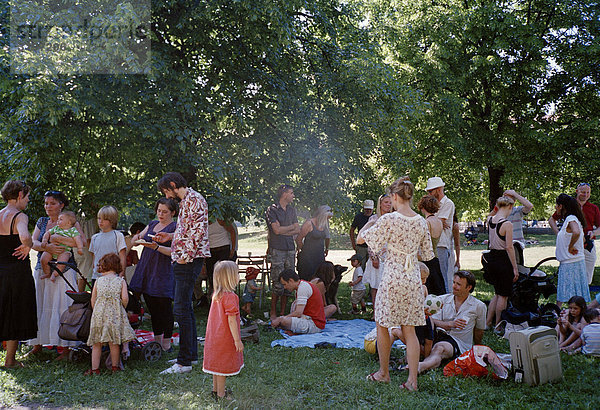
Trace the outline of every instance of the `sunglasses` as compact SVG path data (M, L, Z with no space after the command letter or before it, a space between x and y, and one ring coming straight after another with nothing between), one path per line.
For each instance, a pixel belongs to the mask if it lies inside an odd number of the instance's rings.
M44 196L51 196L58 195L62 195L62 192L60 191L49 190L45 192Z
M585 182L581 182L583 183L579 183L577 187L578 188L583 186L587 186L590 187L590 184Z

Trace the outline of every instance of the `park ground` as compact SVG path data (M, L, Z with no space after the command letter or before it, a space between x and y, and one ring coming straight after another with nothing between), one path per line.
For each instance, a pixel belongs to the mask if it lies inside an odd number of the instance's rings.
M405 373L393 373L390 385L366 382L365 376L377 368L376 358L361 349L270 348L271 341L281 337L278 332L261 329L260 344L245 344L245 366L240 375L228 378L227 385L233 390L234 402L217 403L210 397L211 379L198 365L189 374L160 376L159 372L168 366L166 361L177 356L172 353L153 363L132 357L124 371L112 376L107 372L97 377L83 377L81 373L89 367L89 362L55 362L56 352L48 350L37 358L25 360L26 368L15 371L0 370L0 407L43 408L215 408L222 407L248 409L269 408L450 408L597 408L599 397L597 386L600 375L600 358L561 354L564 381L533 387L507 380L444 377L440 368L419 376L419 393L407 393L399 390L399 385L407 378ZM473 270L479 280L474 295L483 300L490 300L493 289L481 279L479 260L483 244L461 249L461 268ZM265 252L265 233L261 230L241 228L239 255L259 255ZM525 252L525 264L532 267L538 260L554 254L554 239L550 234L531 237L540 243L528 247ZM346 266L352 253L347 235L334 235L329 260ZM508 342L486 330L483 342L499 353L510 353ZM343 312L350 308L347 273L338 293ZM204 333L208 310L199 308L196 312L199 334ZM253 314L258 317L268 310L265 301L261 308L256 301ZM542 268L549 273L556 271L556 264L548 263ZM600 285L600 268L596 267L595 285ZM397 358L404 354L400 349L391 353ZM344 312L338 319L354 319ZM145 321L142 328L150 328L150 321ZM21 355L29 348L22 347Z

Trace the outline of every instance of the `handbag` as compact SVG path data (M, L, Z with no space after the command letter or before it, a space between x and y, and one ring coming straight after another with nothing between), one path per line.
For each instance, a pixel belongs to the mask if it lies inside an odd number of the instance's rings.
M72 341L87 341L90 330L90 324L92 313L91 303L87 302L85 303L74 303L66 310L61 314L58 335L61 339Z

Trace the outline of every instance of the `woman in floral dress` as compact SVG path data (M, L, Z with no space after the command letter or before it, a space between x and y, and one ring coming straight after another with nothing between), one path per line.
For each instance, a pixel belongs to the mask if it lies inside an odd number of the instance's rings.
M419 353L419 344L415 332L415 326L425 325L422 289L417 257L419 251L424 261L434 258L429 231L425 219L412 210L411 205L414 188L408 177L402 177L395 181L389 189L395 211L382 216L375 223L369 222L357 237L357 244L366 243L375 253L387 246L386 265L381 280L376 300L375 319L377 326L377 344L380 363L379 371L368 375L367 380L390 383L389 360L391 345L388 328L393 327L400 327L406 338L406 351L409 370L408 379L400 388L412 391L417 390L417 381Z

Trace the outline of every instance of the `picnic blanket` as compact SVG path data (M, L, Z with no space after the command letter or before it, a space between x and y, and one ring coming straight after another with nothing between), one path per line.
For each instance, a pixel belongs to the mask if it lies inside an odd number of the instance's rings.
M374 322L361 319L355 319L353 320L339 320L328 322L322 332L313 334L303 334L290 336L280 332L284 337L283 339L278 339L271 342L271 347L282 346L295 348L300 347L307 347L314 348L316 344L322 342L335 343L335 347L340 348L364 348L364 336L371 331L375 326ZM400 341L396 341L393 347L402 347L403 345Z

